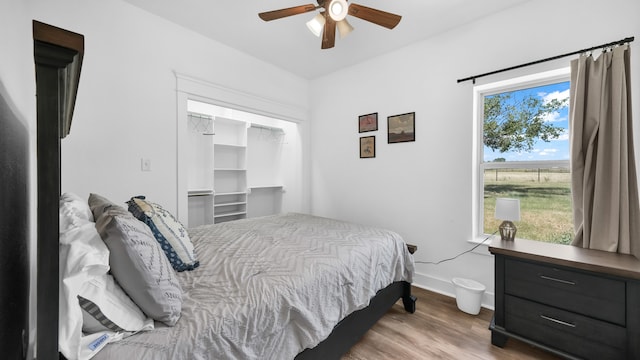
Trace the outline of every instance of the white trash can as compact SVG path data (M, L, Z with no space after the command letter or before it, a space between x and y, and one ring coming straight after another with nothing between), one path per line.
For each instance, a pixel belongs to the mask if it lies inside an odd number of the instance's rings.
M484 285L476 281L462 278L453 278L451 282L455 285L456 302L459 309L464 312L473 315L477 315L480 311L482 297L486 289Z

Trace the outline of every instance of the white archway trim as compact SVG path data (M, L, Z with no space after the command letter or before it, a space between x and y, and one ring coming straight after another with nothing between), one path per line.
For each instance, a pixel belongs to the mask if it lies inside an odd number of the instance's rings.
M206 102L219 106L232 108L279 119L296 122L304 122L308 116L308 111L306 108L293 104L286 103L271 99L244 91L234 89L179 73L175 73L177 84L177 91L194 97L187 97L192 100L207 98Z

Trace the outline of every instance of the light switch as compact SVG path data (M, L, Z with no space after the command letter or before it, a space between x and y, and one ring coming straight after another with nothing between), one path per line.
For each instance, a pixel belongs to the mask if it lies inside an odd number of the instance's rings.
M147 158L142 158L141 161L141 170L144 171L151 171L151 159Z

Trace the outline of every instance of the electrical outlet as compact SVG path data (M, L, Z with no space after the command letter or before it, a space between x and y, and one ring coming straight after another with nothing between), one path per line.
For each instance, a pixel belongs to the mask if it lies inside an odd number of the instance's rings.
M144 171L151 171L151 159L146 158L142 158L141 161L141 170Z

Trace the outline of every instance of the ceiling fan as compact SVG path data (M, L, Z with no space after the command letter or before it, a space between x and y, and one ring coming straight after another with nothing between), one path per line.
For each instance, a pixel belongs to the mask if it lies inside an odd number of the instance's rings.
M353 27L346 21L346 15L354 16L359 18L387 28L392 29L400 22L401 16L387 12L352 3L348 3L347 0L317 0L318 5L310 4L259 13L259 17L265 21L269 21L322 9L324 10L317 14L311 21L307 22L309 29L318 37L322 32L322 43L321 48L326 49L334 47L335 43L335 33L337 28L342 38L352 31Z

